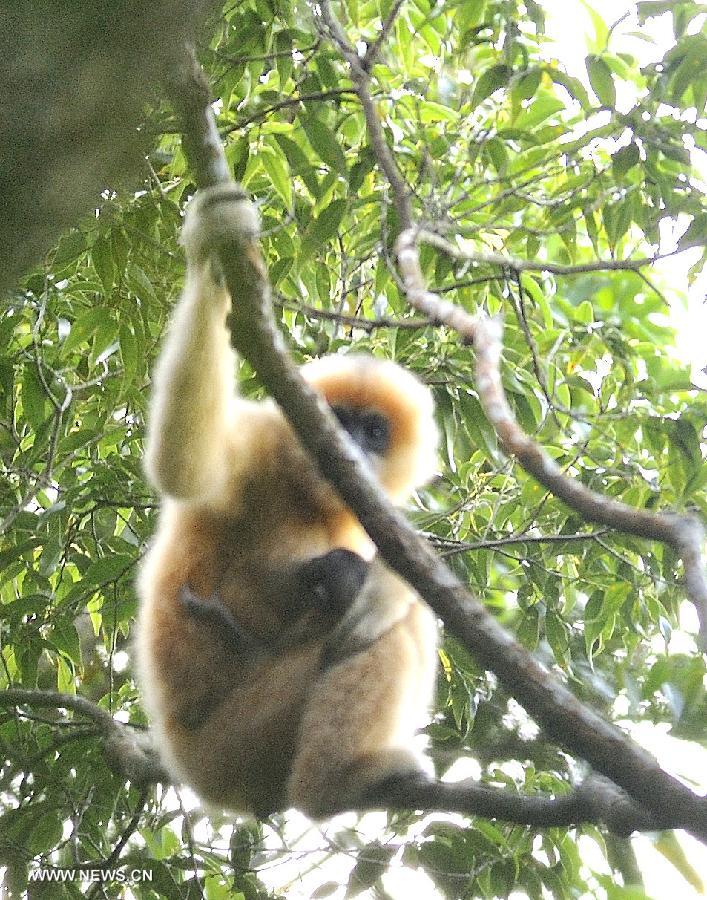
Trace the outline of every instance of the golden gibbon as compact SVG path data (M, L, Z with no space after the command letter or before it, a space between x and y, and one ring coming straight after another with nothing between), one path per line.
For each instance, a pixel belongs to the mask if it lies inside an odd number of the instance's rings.
M279 408L270 400L254 402L236 394L234 357L226 321L231 299L220 277L213 250L228 234L246 248L258 237L258 214L237 185L225 185L201 191L189 206L182 234L187 260L186 282L155 371L147 437L146 472L163 499L158 530L138 580L141 602L136 643L138 672L158 751L172 776L218 806L262 816L293 806L317 819L354 807L383 781L421 771L425 762L411 747L414 731L424 723L434 680L437 628L432 613L403 581L382 563L355 517L314 467ZM321 394L356 443L392 501L404 502L435 470L437 436L430 393L415 377L391 362L364 356L333 354L301 367L302 376Z

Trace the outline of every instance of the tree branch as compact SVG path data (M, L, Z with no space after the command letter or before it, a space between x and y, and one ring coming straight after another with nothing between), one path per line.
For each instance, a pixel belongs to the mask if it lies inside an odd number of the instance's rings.
M502 331L499 320L478 319L473 321L473 335L476 352L476 384L480 402L505 451L515 456L523 468L551 492L586 520L651 540L656 540L672 546L683 561L686 592L698 613L702 642L707 644L707 578L702 557L703 529L699 520L693 516L662 513L636 508L593 491L577 480L566 475L549 455L540 446L524 433L515 419L504 392L500 376L501 338Z
M605 825L611 832L620 836L627 836L636 831L658 830L679 827L679 819L669 813L654 817L633 801L609 779L591 773L578 787L555 798L514 794L507 790L483 786L471 780L454 783L447 783L424 778L391 782L375 788L375 802L364 809L414 809L426 811L444 810L542 828L588 824Z
M277 102L261 110L257 110L252 114L229 126L220 133L224 136L234 131L240 130L266 117L272 113L282 109L308 102L319 101L324 101L335 98L353 95L355 92L350 89L342 88L336 88L292 96Z
M247 359L291 423L305 449L314 457L319 469L361 521L387 563L419 592L461 642L492 672L553 738L611 779L660 820L667 816L707 842L707 803L661 769L655 760L618 730L582 704L503 629L436 556L399 511L392 507L353 447L342 434L331 411L303 379L284 349L282 338L274 322L265 267L255 242L242 245L235 234L216 248L229 291L238 301L231 310L232 340L237 351ZM192 167L204 185L216 183L225 167L222 161L209 168L215 147L213 123L204 124L211 111L207 100L205 108L184 117L185 143ZM173 78L178 103L183 107L181 92L195 90L183 81L196 78L193 64ZM400 193L401 207L410 208L407 193ZM403 179L397 179L400 192L407 192Z
M359 811L380 808L434 810L440 809L541 828L582 824L604 824L615 834L627 835L632 832L677 827L681 824L681 818L667 812L658 818L648 814L610 781L592 773L583 783L566 794L553 798L522 795L481 785L471 780L457 783L443 783L421 777L377 786L370 803L362 802ZM83 697L49 691L10 688L0 693L0 707L21 706L69 710L93 721L104 740L104 750L111 768L141 787L142 793L132 818L108 860L116 862L134 829L144 806L147 786L154 783L169 783L170 779L142 734L117 721L105 710Z
M416 240L435 247L454 259L485 265L501 267L518 272L544 272L564 276L570 276L602 271L637 271L654 263L673 256L683 251L678 249L651 257L640 257L632 259L624 259L596 260L585 263L565 264L542 260L523 259L498 253L483 252L460 247L450 242L437 233L421 228L416 228Z
M531 535L519 534L501 538L483 540L472 542L457 540L449 540L428 534L428 538L434 545L445 549L445 555L464 553L481 549L494 549L509 545L528 544L563 544L567 543L594 540L608 533L610 529L602 529L597 531L584 533L549 535Z
M382 47L395 23L397 17L404 0L395 0L381 26L381 29L375 40L369 45L362 60L362 65L366 71L370 70L377 60Z
M170 778L162 767L144 734L114 719L110 713L84 697L47 690L33 690L18 688L9 688L0 692L0 708L8 707L27 706L38 708L65 709L90 720L96 724L104 739L103 748L110 767L135 784L144 785L159 782L169 783ZM70 724L66 719L61 724Z
M301 303L294 304L282 299L276 299L274 304L281 308L294 312L298 312L310 317L332 321L354 328L358 328L370 332L379 328L391 328L417 330L427 327L433 324L429 319L417 318L405 319L393 317L379 317L375 319L369 319L362 316L355 316L339 313L331 310L327 310Z

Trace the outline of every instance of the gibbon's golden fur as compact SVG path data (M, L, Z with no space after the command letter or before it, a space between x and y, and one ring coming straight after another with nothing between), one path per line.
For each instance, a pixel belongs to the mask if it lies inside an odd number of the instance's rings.
M318 473L273 401L253 402L237 396L226 319L230 301L210 254L224 235L238 236L245 248L258 234L258 215L238 187L228 185L201 192L189 207L182 235L187 257L186 285L154 374L145 470L164 499L158 531L140 576L141 606L136 647L139 675L157 746L169 770L208 801L233 810L263 815L292 806L318 818L355 806L381 780L421 770L422 759L410 749L414 732L424 721L434 679L437 627L431 612L397 576L372 556L373 548L357 520ZM414 377L391 362L360 356L327 356L302 367L303 377L321 393L363 448L385 491L399 503L430 476L435 464L436 436L431 395Z

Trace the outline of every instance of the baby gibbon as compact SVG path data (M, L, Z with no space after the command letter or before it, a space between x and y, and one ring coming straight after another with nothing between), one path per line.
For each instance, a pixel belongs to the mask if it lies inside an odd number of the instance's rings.
M379 560L362 528L304 452L283 414L272 401L250 402L235 392L235 359L225 321L232 301L221 281L213 251L225 234L238 238L245 251L258 235L258 215L239 187L229 184L202 191L188 208L182 238L187 258L186 284L155 371L147 440L146 471L163 498L159 527L138 581L141 600L136 647L138 672L157 747L170 773L218 806L262 816L293 806L316 818L354 807L382 780L420 771L422 762L410 747L415 730L424 722L434 679L437 628L433 615L412 590ZM325 357L302 367L303 377L323 396L361 450L390 498L400 503L429 478L435 466L436 434L430 392L410 374L391 362L353 355Z

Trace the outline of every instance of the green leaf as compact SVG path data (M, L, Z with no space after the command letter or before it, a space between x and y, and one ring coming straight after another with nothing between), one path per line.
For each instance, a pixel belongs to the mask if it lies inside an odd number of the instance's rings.
M543 71L539 66L528 70L514 85L512 89L512 93L514 100L528 100L532 98L539 87Z
M324 163L332 169L341 174L346 175L346 163L344 154L333 131L320 120L313 116L302 116L300 120L308 140L313 149Z
M268 177L289 211L292 207L292 180L287 160L279 147L264 144L259 150L259 158Z
M643 0L637 3L637 10L639 19L639 23L643 24L648 18L662 15L666 12L671 11L675 5L675 0Z
M539 89L529 106L516 117L514 124L519 130L530 131L551 116L565 108L561 100L550 90Z
M347 201L343 199L336 199L330 203L312 223L308 229L302 244L302 253L306 258L318 246L322 246L338 233L340 224L347 207Z
M30 363L25 366L22 381L22 401L23 413L29 423L35 431L40 428L46 419L48 412L48 398L35 364Z
M566 627L559 615L549 609L545 618L545 635L557 662L565 668L568 662L568 640Z
M284 30L277 33L275 37L275 50L277 54L276 61L276 65L280 80L280 86L284 90L291 73L293 64L292 55L293 42L291 34L289 30Z
M594 320L593 309L591 302L588 300L584 300L574 309L573 316L574 320L582 324L587 325L592 324Z
M90 358L91 366L106 359L119 349L117 324L110 313L108 309L103 309L103 315L94 336L91 351Z
M76 694L76 687L74 673L71 667L63 656L57 654L56 658L57 674L57 690L63 693Z
M152 283L142 267L132 262L127 265L126 279L130 287L140 299L148 300L155 298L155 292Z
M356 864L350 874L346 894L346 898L356 897L362 892L372 887L386 871L391 859L395 852L395 847L386 847L377 842L373 842L361 850Z
M538 646L540 630L540 622L537 609L534 607L524 611L522 619L516 633L516 638L529 650L534 651Z
M119 329L119 335L120 351L126 379L133 377L137 372L138 348L134 333L130 325L121 321Z
M64 340L62 350L66 353L86 342L92 337L99 327L107 313L104 307L98 307L90 310L76 319L71 325L71 329L69 334Z
M113 554L93 561L83 575L82 581L84 588L103 585L103 584L110 583L130 570L135 562L133 558L124 554Z
M477 80L472 98L471 105L474 109L497 90L508 84L512 71L509 66L502 64L497 64L483 71Z
M316 166L308 158L304 150L292 139L282 134L275 134L274 138L277 144L282 150L286 157L293 175L299 175L313 197L319 198L319 181L315 170Z
M53 259L53 266L59 270L68 263L75 261L77 257L81 255L86 248L86 235L80 230L76 228L70 231L62 237L59 244Z
M105 238L99 238L94 244L91 250L91 258L94 266L106 293L109 293L113 286L115 279L115 267L110 240Z
M311 900L324 900L339 890L340 886L339 882L335 881L328 881L316 888L311 895Z
M586 66L589 79L591 86L602 105L614 109L616 101L616 92L610 67L601 57L594 55L589 55L586 59Z
M506 149L505 142L497 138L490 138L484 145L484 151L490 159L497 173L502 174L506 172L508 161L508 154Z
M48 642L65 654L76 666L80 666L81 660L80 643L78 634L75 626L72 620L61 619L52 628L48 636Z
M32 818L35 823L31 829L27 846L32 855L44 854L55 848L63 835L63 823L60 816L60 811L48 802L36 804L32 811Z
M614 178L618 181L622 179L624 175L640 161L640 154L639 149L636 143L633 141L626 146L619 149L612 157L612 171Z
M705 887L699 874L692 865L686 854L682 845L678 840L674 832L668 831L660 834L655 842L655 847L673 866L684 879L699 895L704 892Z
M367 174L375 168L376 162L375 156L370 148L366 147L360 151L358 160L351 168L349 175L349 189L352 194L356 194L361 188Z
M587 92L583 84L579 79L569 75L554 67L546 65L545 70L552 80L566 89L571 96L580 103L584 110L589 110L591 106L590 100Z
M457 122L459 118L457 111L434 101L425 101L419 106L420 114L420 120L426 124L433 122L447 121L448 122Z
M692 221L678 242L679 249L682 250L696 246L705 246L707 243L707 213L700 213L695 215Z

